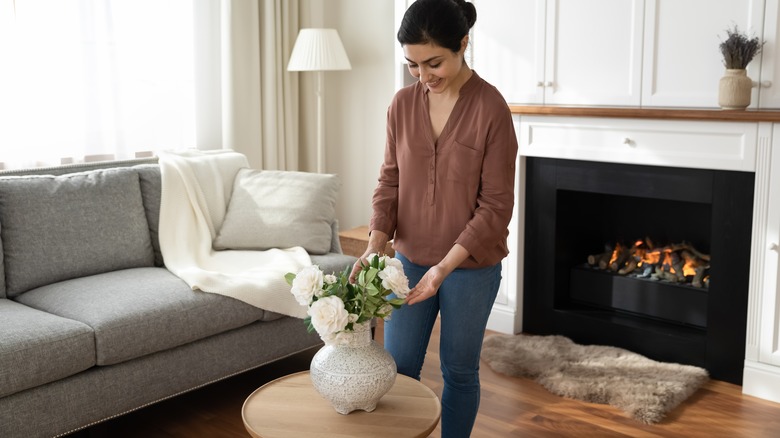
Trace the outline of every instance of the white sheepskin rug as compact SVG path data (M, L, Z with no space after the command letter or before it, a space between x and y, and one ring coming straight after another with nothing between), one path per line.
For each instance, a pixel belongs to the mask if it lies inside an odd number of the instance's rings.
M700 388L709 378L707 371L699 367L654 361L635 353L615 347L591 345L587 346L579 345L564 336L521 335L489 335L484 342L481 357L497 372L511 376L532 378L553 394L592 403L608 404L623 410L633 418L647 424L658 423L669 412Z

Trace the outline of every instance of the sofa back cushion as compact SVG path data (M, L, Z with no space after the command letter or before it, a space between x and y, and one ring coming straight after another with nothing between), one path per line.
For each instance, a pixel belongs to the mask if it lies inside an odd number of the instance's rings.
M150 233L151 241L154 252L154 258L155 266L162 267L164 264L159 242L159 223L161 196L161 174L159 165L155 164L145 164L132 167L138 172L140 178L141 192L143 202Z
M290 171L244 169L239 170L235 178L232 193L222 225L213 242L213 249L256 250L301 246L310 254L327 254L332 246L332 225L336 218L336 203L340 186L338 175Z
M142 200L138 173L134 169L120 168L99 170L55 176L29 176L0 178L0 233L3 245L7 297L15 297L33 288L63 280L127 268L153 266L154 258L148 226Z

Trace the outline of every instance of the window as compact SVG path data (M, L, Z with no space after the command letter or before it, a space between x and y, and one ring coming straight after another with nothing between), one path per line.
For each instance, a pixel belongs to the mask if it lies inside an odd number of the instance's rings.
M193 0L0 0L0 168L26 167L151 156L157 150L195 147L195 114Z

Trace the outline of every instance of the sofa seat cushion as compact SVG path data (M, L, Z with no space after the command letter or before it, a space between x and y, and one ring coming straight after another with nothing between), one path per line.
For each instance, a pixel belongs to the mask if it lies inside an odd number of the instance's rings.
M7 297L14 297L34 288L59 281L116 270L154 265L154 256L149 229L143 205L138 173L131 169L116 168L54 176L13 176L0 178L0 218L3 245Z
M91 328L85 324L37 310L7 299L0 299L0 397L61 379L95 366L95 349L94 334Z
M242 326L261 319L265 311L229 297L192 290L187 284L164 268L149 267L123 270L69 280L31 290L16 299L26 305L67 318L83 322L95 331L97 365L111 365L152 353L161 351Z

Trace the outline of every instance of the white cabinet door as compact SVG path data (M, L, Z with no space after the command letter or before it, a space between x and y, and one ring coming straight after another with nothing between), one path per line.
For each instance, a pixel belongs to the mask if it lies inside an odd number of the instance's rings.
M477 21L472 30L471 43L471 66L485 80L495 86L509 103L544 103L544 89L542 85L544 78L544 24L545 0L472 0L477 10Z
M726 38L725 30L736 26L749 34L762 35L764 0L645 0L645 37L642 88L642 106L647 107L718 107L718 84L725 71L719 47L721 41ZM758 78L759 64L755 59L748 67L748 75L755 80ZM755 108L758 96L755 87L750 105Z
M616 106L636 106L640 105L642 46L642 17L644 0L549 0L547 6L546 36L545 104L603 105Z
M777 76L780 72L780 56L777 52L780 39L780 0L766 0L763 36L765 42L760 59L761 70L759 81L759 90L758 107L764 109L776 109L780 108L780 80ZM760 60L754 60L753 63L755 63Z
M526 104L604 105L611 106L638 106L640 102L643 0L473 0L478 12L478 18L472 33L472 66L480 75L499 89L509 103Z

